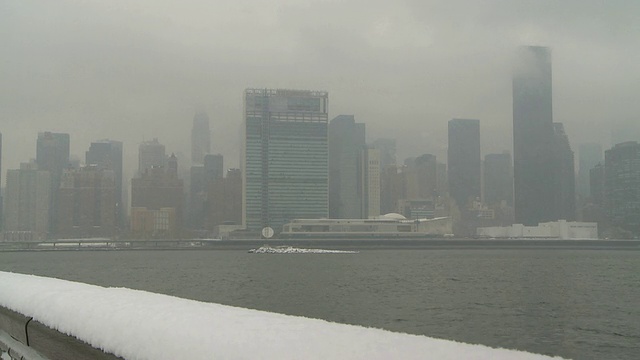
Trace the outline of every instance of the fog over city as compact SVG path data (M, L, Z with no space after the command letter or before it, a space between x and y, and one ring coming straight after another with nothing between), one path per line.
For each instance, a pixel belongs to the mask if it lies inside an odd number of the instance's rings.
M608 149L614 129L638 128L640 77L640 21L640 2L634 0L605 2L593 0L551 1L349 1L150 1L43 1L3 1L0 6L0 129L4 135L3 172L35 157L36 140L38 131L65 132L71 134L71 155L83 159L91 141L107 138L124 142L125 174L133 175L139 143L156 137L188 164L192 118L197 111L206 111L211 119L212 151L225 155L225 167L238 167L243 91L247 87L325 90L329 93L329 119L341 114L354 114L358 122L366 123L368 140L394 136L398 142L398 160L429 152L446 162L447 121L453 118L480 118L483 154L512 148L511 61L518 45L540 45L552 48L554 121L563 122L575 152L579 143L597 141Z

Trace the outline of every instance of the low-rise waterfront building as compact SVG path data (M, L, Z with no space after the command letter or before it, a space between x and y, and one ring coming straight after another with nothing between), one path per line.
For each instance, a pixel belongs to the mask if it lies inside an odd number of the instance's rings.
M360 238L367 239L376 238L380 239L409 238L429 238L442 237L452 233L452 220L448 217L429 219L406 219L403 215L392 213L369 219L296 219L284 225L280 238L308 238L329 239Z
M598 230L597 223L591 222L569 222L565 220L558 220L560 221L541 223L536 226L526 226L522 224L515 224L510 226L498 227L481 227L477 229L477 236L485 238L539 238L564 240L577 239L598 239Z

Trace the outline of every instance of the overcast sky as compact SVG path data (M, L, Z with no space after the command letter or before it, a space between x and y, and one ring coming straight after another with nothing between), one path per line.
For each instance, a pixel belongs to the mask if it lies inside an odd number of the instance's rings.
M354 114L359 122L367 123L367 138L397 137L399 159L431 152L445 162L447 121L456 117L480 119L483 154L512 148L511 61L516 45L542 45L552 47L555 121L564 122L575 152L581 142L596 141L608 148L613 127L622 124L640 129L640 21L640 0L538 0L534 1L498 0L414 0L398 1L366 0L341 1L255 0L117 0L91 1L69 0L0 0L0 130L4 135L3 172L35 156L37 131L70 132L72 153L83 159L91 141L106 138L124 141L129 171L136 164L138 143L156 137L188 162L190 129L195 111L206 110L212 122L213 152L225 154L226 167L238 166L243 88L261 87L328 90L330 118L342 114Z

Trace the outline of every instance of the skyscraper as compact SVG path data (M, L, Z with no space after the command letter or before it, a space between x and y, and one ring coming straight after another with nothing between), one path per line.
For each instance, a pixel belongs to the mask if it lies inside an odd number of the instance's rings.
M63 171L69 164L70 150L70 134L62 133L42 132L38 134L36 154L36 161L39 170L49 171L52 178L56 185L55 188L57 188Z
M139 163L138 172L141 176L146 170L156 167L165 167L167 163L167 159L165 151L165 146L159 142L157 138L155 138L151 141L145 141L139 145Z
M91 143L89 150L85 153L85 159L86 165L96 165L98 170L110 170L114 172L115 192L115 214L116 226L122 227L124 219L123 178L123 143L119 141L114 141L105 139Z
M224 178L224 158L222 154L208 154L204 156L204 170L205 182L209 182L215 179Z
M42 132L38 134L36 154L36 161L38 170L43 171L48 171L50 176L49 209L49 213L50 217L49 222L50 231L55 233L56 221L57 220L54 216L57 210L57 191L59 187L63 171L69 165L70 153L70 134L62 133Z
M571 221L575 220L576 216L575 193L575 176L574 155L562 123L553 123L554 130L553 167L553 174L555 182L554 187L555 194L554 199L555 202L554 207L555 213L554 218Z
M396 154L396 140L391 138L378 138L373 143L373 147L379 150L380 154L381 188L381 213L385 214L396 211L397 204L397 200L401 198L400 194L404 192L400 185L399 177L401 179L404 175L398 173Z
M635 141L631 141L618 144L605 152L605 185L604 198L605 210L608 218L612 225L630 232L636 236L640 235L640 144Z
M191 137L191 158L192 164L202 164L204 161L204 155L211 153L211 139L209 122L209 118L207 114L201 111L194 116Z
M505 205L509 206L513 206L513 173L511 156L508 152L496 154L487 154L484 159L484 195L483 202L490 206L500 205L504 201Z
M5 207L5 239L20 240L45 240L50 230L50 205L51 181L49 171L39 170L35 162L22 163L19 170L7 170L7 181Z
M465 208L468 204L481 196L481 165L480 142L480 124L479 120L469 119L451 119L448 124L448 172L449 192L451 197L455 200L457 205L460 209Z
M604 206L605 192L605 171L604 160L602 163L598 163L591 169L589 173L590 177L590 196L594 204L600 207Z
M223 156L220 154L208 154L204 156L204 165L192 165L190 171L190 180L188 206L188 225L194 229L205 229L207 218L207 206L209 206L208 195L208 190L212 182L216 181L223 178Z
M582 200L590 196L590 170L603 161L603 154L602 145L595 143L586 143L579 146L579 166L577 184L577 193Z
M229 169L224 178L220 176L208 184L205 220L205 227L216 236L220 236L219 226L225 224L241 225L242 219L242 176L239 169Z
M359 186L361 194L360 195L362 207L361 216L363 218L368 218L380 215L381 209L381 200L380 202L381 186L380 157L380 150L373 148L363 148L361 151L360 161L361 165L361 186Z
M411 190L408 185L407 193L408 198L421 199L434 199L437 195L437 160L435 155L429 154L424 154L417 157L408 165L407 172L414 176L416 185L415 189Z
M553 170L553 150L554 136L552 106L552 81L551 54L549 48L536 46L519 47L514 67L513 80L513 130L514 152L514 192L515 222L527 225L536 225L541 222L557 220L554 215L555 197L556 191Z
M274 89L246 89L244 101L244 126L242 167L243 183L243 223L249 231L259 231L264 227L271 227L277 232L282 231L282 225L295 218L328 218L328 96L327 92Z
M383 171L389 166L396 166L397 162L396 155L396 140L391 138L378 138L373 143L373 147L380 151L380 166Z
M329 149L329 218L361 218L363 214L362 210L361 169L358 165L362 152L366 145L365 138L365 123L356 123L353 115L339 115L329 123L328 137Z
M132 179L131 226L134 236L149 237L175 237L179 234L183 224L184 192L183 180L178 178L177 161L176 155L172 154L167 161L167 167L152 167L148 169L137 178Z
M97 165L88 165L79 169L65 169L58 192L58 210L55 215L57 219L56 237L63 238L111 237L115 234L116 224L116 195L115 170L101 168Z

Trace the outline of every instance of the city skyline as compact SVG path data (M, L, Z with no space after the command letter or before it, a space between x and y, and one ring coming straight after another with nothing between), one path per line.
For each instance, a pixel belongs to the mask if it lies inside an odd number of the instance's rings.
M640 133L635 121L640 110L632 95L638 92L638 71L634 61L640 49L635 40L640 34L632 16L640 5L634 2L598 3L594 2L500 3L496 1L477 3L408 2L396 4L368 3L365 12L355 4L276 3L274 7L259 3L216 4L168 3L163 7L146 6L144 1L134 4L116 1L107 4L87 3L80 7L64 0L54 5L39 1L7 3L0 17L0 34L20 33L20 37L2 37L6 57L0 75L0 127L5 134L5 168L14 168L34 154L29 135L38 131L71 133L74 137L71 153L81 156L90 142L105 137L124 142L126 153L143 141L157 137L181 158L190 155L189 123L196 111L207 111L212 121L213 153L224 153L230 167L238 167L242 101L240 95L244 88L257 85L272 88L309 88L326 90L332 94L331 118L340 114L353 114L362 122L366 122L370 139L396 137L399 159L427 152L443 159L446 152L446 121L451 118L477 118L483 122L482 137L495 139L483 144L482 154L511 150L510 68L513 49L519 45L540 44L554 49L554 111L557 121L564 124L572 144L599 141L607 149L614 135ZM326 15L327 23L301 21L309 11ZM447 17L464 19L465 26L450 27ZM131 175L133 160L127 160L124 173ZM254 36L259 33L270 33L269 40ZM598 17L598 23L584 20Z
M21 169L9 169L7 173L45 172L50 179L48 231L36 230L32 235L11 232L11 237L74 236L120 233L144 237L177 236L185 231L224 233L238 229L241 204L245 218L241 224L248 234L271 225L277 234L282 225L294 219L348 218L365 219L392 212L410 218L430 218L444 216L453 219L454 233L460 236L473 236L476 226L514 223L509 196L510 164L495 165L492 171L487 159L510 163L510 153L487 154L482 181L480 121L475 119L449 119L448 166L438 162L434 154L406 158L401 166L394 159L395 140L384 138L365 144L365 123L356 123L353 115L341 115L328 122L328 93L320 91L246 88L246 141L244 147L245 160L233 179L223 178L223 154L206 154L202 163L180 168L174 151L167 157L166 147L157 139L139 144L139 174L131 179L131 207L125 207L131 218L124 227L115 228L121 190L115 189L123 155L121 142L112 140L93 141L86 154L86 164L70 158L68 151L72 137L65 133L38 132L37 159L21 165ZM532 180L550 188L535 193L539 199L546 190L554 199L549 203L540 203L547 209L545 217L535 220L517 218L517 202L515 224L535 225L542 222L558 220L592 219L596 222L608 221L601 211L611 212L610 190L602 200L577 197L574 153L562 123L553 122L552 116L541 116L534 111L525 113L527 121L538 121L551 126L552 136L546 140L530 136L529 144L548 144L548 182L535 181L540 172L534 170ZM342 175L331 172L331 163L356 171L355 190L361 199L348 204L361 208L359 214L331 216L331 179L340 180ZM541 109L528 103L530 94L535 94L536 101L549 98L550 87L539 86L550 83L535 74L550 74L550 70L541 71L534 62L533 76L514 80L514 92L522 92L513 100L526 102L514 106L514 123L522 109ZM6 189L10 217L15 215L23 199L15 198L18 180ZM591 174L591 185L616 190L620 186L610 178L599 180ZM605 232L625 234L627 223L605 222ZM19 192L30 194L42 191L25 181ZM157 199L143 205L140 200L143 193L150 194L154 191ZM34 215L38 205L29 207L19 219ZM330 156L345 151L352 154L345 158ZM500 184L502 189L490 189L485 186ZM448 179L448 190L438 187ZM383 207L383 198L392 201ZM542 63L550 69L548 58ZM547 49L534 46L535 52ZM167 175L170 182L161 185ZM61 185L57 173L64 181Z

